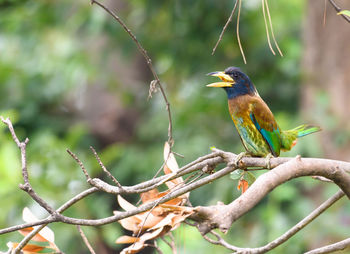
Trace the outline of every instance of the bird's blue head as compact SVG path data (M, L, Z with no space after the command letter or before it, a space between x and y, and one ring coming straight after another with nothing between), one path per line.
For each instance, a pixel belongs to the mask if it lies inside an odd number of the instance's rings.
M227 93L228 99L231 99L240 96L249 94L250 95L256 95L257 91L255 87L250 80L248 76L244 73L237 67L229 67L223 72L216 72L208 73L207 75L219 77L223 82L218 82L207 85L209 87L220 87L224 88Z

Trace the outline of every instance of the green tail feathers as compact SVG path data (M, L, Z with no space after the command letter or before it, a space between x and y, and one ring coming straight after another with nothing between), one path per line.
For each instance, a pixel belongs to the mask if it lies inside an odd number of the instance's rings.
M295 131L297 132L297 136L298 138L301 137L308 135L312 133L317 132L321 130L321 128L317 126L307 125L302 125L297 127L290 131Z
M281 134L281 142L282 140L281 148L284 150L289 150L295 145L296 141L297 138L302 137L321 130L321 128L317 126L310 125L304 124L306 125L301 125L295 128L290 130L284 131Z

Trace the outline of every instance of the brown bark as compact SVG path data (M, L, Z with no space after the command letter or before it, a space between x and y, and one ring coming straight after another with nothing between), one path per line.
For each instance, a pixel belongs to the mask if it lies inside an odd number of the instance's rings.
M318 121L324 130L321 136L321 142L325 157L330 158L346 160L350 160L350 82L350 24L336 13L335 9L326 1L326 12L325 25L323 21L325 6L323 1L315 0L308 0L303 36L304 44L304 51L302 65L304 79L301 95L302 101L301 105L307 116L313 118L313 121ZM350 1L346 0L340 0L336 3L343 9L350 9Z

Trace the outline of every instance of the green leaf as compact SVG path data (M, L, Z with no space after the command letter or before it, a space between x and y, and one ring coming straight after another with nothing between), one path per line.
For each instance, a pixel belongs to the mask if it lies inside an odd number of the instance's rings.
M236 180L240 179L242 175L243 175L245 171L240 169L238 169L230 173L230 178L234 180Z
M245 172L244 177L243 175L243 179L247 181L249 185L249 186L254 183L254 182L256 179L256 177L254 176L255 175L249 172Z
M338 11L337 15L345 15L350 17L350 11L348 10L343 10L339 12Z

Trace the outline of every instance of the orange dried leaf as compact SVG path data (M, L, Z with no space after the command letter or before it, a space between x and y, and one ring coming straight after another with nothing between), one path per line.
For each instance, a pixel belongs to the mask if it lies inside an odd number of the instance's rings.
M43 237L42 238L46 241L52 243L54 243L54 232L48 227L44 227L44 228L40 230L40 232L35 236L39 236L37 238ZM29 208L25 207L23 210L22 215L24 221L29 223L32 222L38 221L38 217L37 219L34 214L31 212ZM36 228L35 226L34 228Z
M176 227L189 216L193 213L193 210L191 208L190 210L184 209L180 209L183 207L176 207L176 210L174 210L165 217L165 218L152 228L150 229L155 229L164 227L168 226L169 228L169 230L171 230L175 227ZM174 207L175 206L171 207L174 208Z
M164 158L165 164L163 169L165 174L175 173L178 172L179 168L176 159L174 155L170 150L170 146L167 141L164 146ZM170 189L183 182L182 176L177 178L170 181L166 182L167 187Z
M156 216L149 212L144 212L146 213L142 214L142 220L139 225L139 230L142 227L141 231L143 231L152 227L158 223L162 220L164 216Z
M124 219L119 220L118 222L126 229L130 231L137 232L139 229L139 224L143 221L135 216L131 216Z
M140 240L139 239L138 237L135 237L123 235L124 236L119 237L116 241L117 244L121 244L134 243Z
M40 235L40 231L39 233L35 235L32 239L32 240L40 242L50 242L42 236ZM34 230L34 228L32 227L27 227L29 228L25 228L17 231L24 236L28 235L30 232Z
M159 198L159 191L157 189L153 189L151 190L140 194L141 200L144 203L149 202L155 200Z
M136 242L134 243L128 247L123 249L120 253L121 254L133 254L137 253L141 250L146 247L145 243L143 242Z
M155 239L156 238L162 236L170 230L167 230L163 228L160 228L158 229L148 233L143 234L140 238L140 241L145 242L149 240Z
M166 233L163 228L160 228L152 232L143 234L141 237L137 238L136 237L137 241L133 242L133 244L126 248L122 250L121 254L133 254L138 252L146 246L145 242L149 240L151 240L161 236L165 234Z
M33 244L28 244L23 247L22 252L25 254L37 253L42 250L46 249L46 247ZM18 243L9 243L7 244L10 248L14 249L20 244Z
M243 179L239 180L237 188L238 190L242 189L242 194L247 190L249 186L247 181Z

